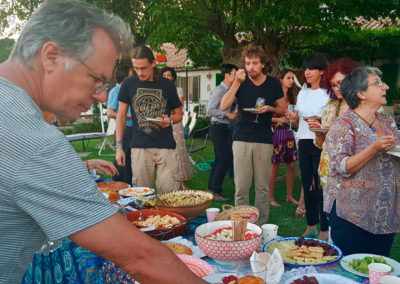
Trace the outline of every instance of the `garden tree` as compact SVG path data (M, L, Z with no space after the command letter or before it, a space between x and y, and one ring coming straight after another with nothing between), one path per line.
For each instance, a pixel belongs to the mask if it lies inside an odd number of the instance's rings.
M14 40L10 39L0 39L0 63L6 60L11 52L14 42Z
M400 15L399 0L361 0L355 1L323 0L132 0L128 1L90 0L90 2L118 14L130 23L138 43L145 43L157 48L167 41L173 43L179 48L186 48L191 59L198 65L218 66L222 61L240 64L240 52L242 47L249 42L254 42L263 46L273 67L272 74L277 72L280 55L288 54L292 50L298 50L302 56L318 50L323 50L336 57L345 55L374 54L381 49L397 43L400 35L399 25L382 31L378 38L374 32L362 31L356 20L361 16L367 19L376 19L389 17L394 21ZM10 11L24 12L32 10L32 3L36 4L40 1L20 0ZM4 16L0 14L0 21Z

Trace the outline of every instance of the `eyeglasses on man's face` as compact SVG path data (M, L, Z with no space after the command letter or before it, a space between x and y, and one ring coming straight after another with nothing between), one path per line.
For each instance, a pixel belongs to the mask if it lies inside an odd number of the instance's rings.
M95 90L96 95L97 94L100 93L106 89L111 86L111 83L104 78L104 76L99 75L82 60L80 59L76 59L89 70L91 74L90 75L94 80L97 86Z

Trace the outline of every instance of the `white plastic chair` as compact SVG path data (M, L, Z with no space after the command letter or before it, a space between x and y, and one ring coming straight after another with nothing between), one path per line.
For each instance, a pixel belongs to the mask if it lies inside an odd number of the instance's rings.
M197 114L198 113L194 112L193 113L191 116L191 121L189 125L189 131L188 135L190 135L195 126L197 119Z
M189 118L189 114L186 110L185 112L184 110L183 115L182 122L184 128L188 122Z
M108 125L105 137L103 139L101 146L99 150L98 155L101 155L102 150L104 150L106 146L107 143L111 149L115 150L115 149L114 145L113 145L110 137L114 136L114 135L116 128L116 119L114 118L110 118L108 122Z

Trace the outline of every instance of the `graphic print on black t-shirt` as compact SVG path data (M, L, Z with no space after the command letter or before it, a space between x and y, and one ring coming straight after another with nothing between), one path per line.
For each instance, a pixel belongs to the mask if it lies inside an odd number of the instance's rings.
M162 89L141 88L137 88L137 93L134 97L132 101L132 110L134 110L138 122L138 126L147 134L151 133L155 129L160 129L160 126L152 122L147 121L146 118L155 118L164 114L167 103L165 99L162 94Z

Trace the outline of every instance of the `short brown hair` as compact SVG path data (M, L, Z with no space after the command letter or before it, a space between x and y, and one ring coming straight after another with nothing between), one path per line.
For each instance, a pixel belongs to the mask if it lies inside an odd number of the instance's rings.
M241 56L243 63L245 63L245 58L248 57L256 57L260 58L260 63L264 64L263 73L266 74L270 72L272 68L267 60L267 57L265 51L262 46L253 44L248 44L250 45L245 46L242 51Z

